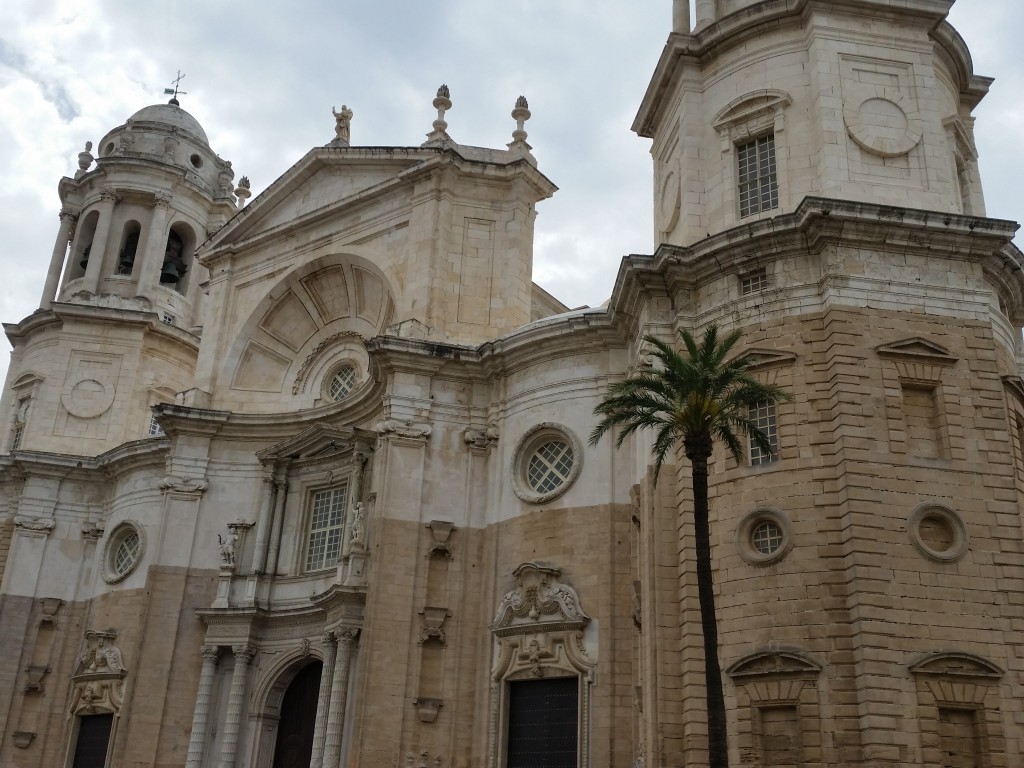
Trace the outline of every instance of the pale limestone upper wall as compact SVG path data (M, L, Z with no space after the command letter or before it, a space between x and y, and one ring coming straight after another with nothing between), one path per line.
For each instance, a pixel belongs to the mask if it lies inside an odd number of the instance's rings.
M956 213L984 215L984 202L977 170L971 111L989 82L973 75L966 47L947 24L934 33L950 3L923 2L911 12L886 2L788 3L772 0L720 19L690 35L672 35L633 127L654 140L655 180L655 241L684 245L729 228L792 211L807 196L829 197ZM764 211L740 214L737 147L770 134L774 137L779 200Z

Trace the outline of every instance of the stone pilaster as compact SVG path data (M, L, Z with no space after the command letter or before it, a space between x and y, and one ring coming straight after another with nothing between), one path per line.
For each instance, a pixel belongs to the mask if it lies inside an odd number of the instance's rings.
M208 720L215 672L219 650L216 646L204 646L202 650L203 661L197 693L186 761L186 768L201 768L203 754L209 725Z
M137 292L142 296L150 296L159 283L160 270L163 263L167 235L166 228L171 209L172 196L167 193L156 193L155 198L155 206L149 222L148 232L142 254L142 263L140 268Z
M119 198L113 191L108 190L101 193L101 201L98 207L99 215L96 228L92 242L89 259L86 266L86 271L83 281L83 289L95 293L98 289L99 282L107 252L107 246L109 238L114 207Z
M331 687L335 669L338 645L338 637L334 632L325 634L323 641L324 649L324 658L321 676L313 740L313 747L310 768L322 768L324 755L325 741L331 693Z
M337 636L338 649L331 689L330 702L326 727L323 761L322 768L341 768L341 749L347 701L347 695L352 648L358 635L358 629L346 628L338 631Z
M71 210L65 208L60 211L60 224L58 234L54 246L40 302L40 308L46 309L50 307L55 299L60 278L67 252L71 232L77 217Z
M243 711L249 665L255 653L255 649L247 645L232 647L235 663L232 675L223 731L221 751L218 768L235 768L239 735Z

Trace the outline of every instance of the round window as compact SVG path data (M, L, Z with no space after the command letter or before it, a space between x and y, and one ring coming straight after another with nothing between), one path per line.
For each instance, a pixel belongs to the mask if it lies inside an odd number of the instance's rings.
M203 164L202 158L197 154L192 154L190 157L190 163L197 169L202 168Z
M354 367L350 365L344 365L337 370L333 375L329 383L327 393L330 399L334 401L338 401L344 398L354 389L356 382L356 372Z
M513 490L523 501L535 504L545 502L558 496L568 490L580 472L582 459L582 445L563 425L543 423L529 430L521 439L514 453L512 470Z
M128 520L117 526L108 541L105 552L102 576L107 583L115 583L121 581L133 572L141 561L145 548L145 533L141 525L134 521Z
M966 553L968 546L968 536L966 527L958 514L952 510L929 502L919 505L912 513L908 522L908 531L914 544L927 558L940 562L953 562L960 559Z
M737 530L737 547L741 556L749 563L756 565L765 565L776 562L786 555L793 545L792 527L787 515L779 509L762 507L748 514L741 522Z

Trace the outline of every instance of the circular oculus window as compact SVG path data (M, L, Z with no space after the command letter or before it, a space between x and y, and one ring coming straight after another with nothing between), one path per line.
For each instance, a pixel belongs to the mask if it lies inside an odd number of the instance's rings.
M117 526L107 543L103 563L102 577L108 583L116 583L124 579L134 571L141 561L145 550L145 533L141 525L135 521L127 520Z
M543 503L559 496L568 490L579 475L582 462L582 446L576 437L562 425L551 423L542 423L529 430L521 439L514 453L512 469L513 490L520 499L528 503L536 504Z
M929 502L925 502L914 509L908 521L908 531L915 546L928 558L938 562L947 563L961 559L968 549L969 539L966 527L959 515L949 508Z
M765 507L755 510L747 515L741 522L737 530L737 547L744 560L754 565L766 565L776 562L786 555L793 546L792 526L787 515L779 509Z
M354 389L357 382L357 376L355 368L351 365L346 364L337 369L330 379L327 389L327 395L329 399L336 402L344 398Z

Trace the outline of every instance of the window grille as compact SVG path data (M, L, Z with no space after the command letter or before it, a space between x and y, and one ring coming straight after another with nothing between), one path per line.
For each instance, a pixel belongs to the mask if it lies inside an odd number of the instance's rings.
M355 369L351 366L343 366L334 375L329 386L328 393L331 400L338 401L350 393L354 387L356 382L356 374Z
M758 403L749 409L748 417L752 425L758 429L767 437L772 449L770 453L764 451L751 436L749 443L749 453L751 465L756 466L776 461L778 448L778 439L776 405L774 401L769 400Z
M768 286L767 270L763 267L741 277L741 296L747 296L765 290Z
M316 492L312 500L306 566L307 571L323 570L337 565L341 549L341 541L347 492L346 485L336 488Z
M151 415L148 427L148 435L153 437L164 436L165 432L159 424L155 415Z
M19 449L21 445L27 421L30 403L30 398L26 397L19 400L15 414L11 436L10 449L12 451Z
M737 146L740 212L741 218L779 207L779 195L774 135L770 134Z
M556 439L549 441L538 447L529 460L527 470L527 478L529 486L537 493L547 493L559 487L565 482L572 468L574 459L572 448L565 442Z

